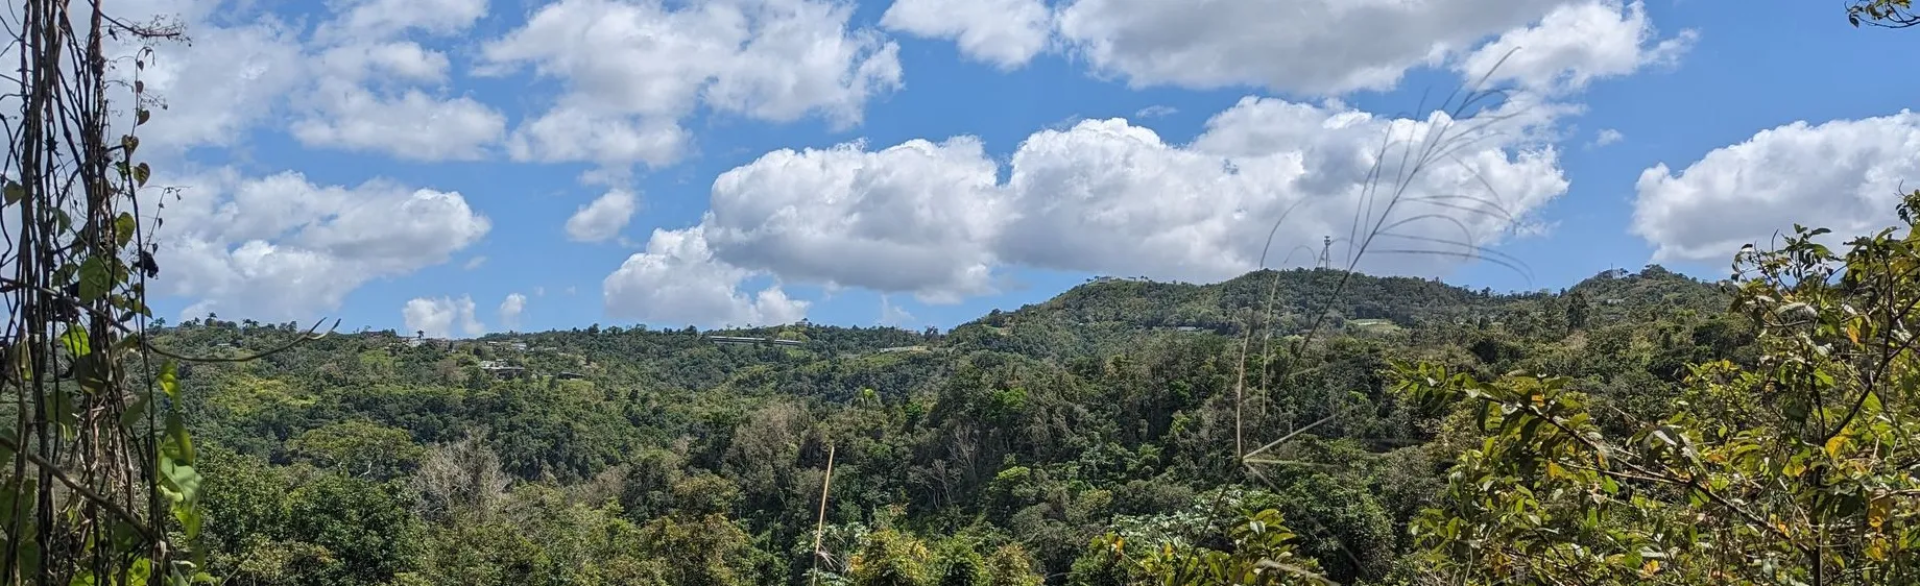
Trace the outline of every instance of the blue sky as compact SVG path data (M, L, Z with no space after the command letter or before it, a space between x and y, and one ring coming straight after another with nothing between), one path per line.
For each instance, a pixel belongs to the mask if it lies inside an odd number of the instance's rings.
M1412 197L1467 194L1456 207L1403 205L1385 217L1405 237L1375 249L1459 250L1434 240L1470 240L1522 262L1531 274L1456 256L1372 254L1361 268L1503 290L1565 287L1605 269L1657 262L1707 279L1724 277L1734 248L1800 221L1847 231L1891 224L1896 186L1920 183L1920 117L1905 113L1920 83L1880 63L1915 47L1916 33L1852 28L1836 2L1733 7L1696 0L1435 0L1418 6L1322 0L865 0L557 0L351 0L281 3L149 0L124 9L184 20L194 45L161 47L145 80L171 106L142 129L159 184L183 187L163 216L160 314L280 321L341 317L345 328L421 329L439 335L639 323L671 327L783 322L950 327L989 311L1044 300L1096 273L1213 282L1254 268L1269 224L1292 208L1273 254L1347 234L1373 153L1385 135L1422 141L1475 126L1430 117L1435 101L1514 48L1495 80L1512 98L1478 120L1513 114L1407 185Z

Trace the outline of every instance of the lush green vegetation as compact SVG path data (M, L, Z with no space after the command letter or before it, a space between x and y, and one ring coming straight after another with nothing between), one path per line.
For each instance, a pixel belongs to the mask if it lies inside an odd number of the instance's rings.
M727 332L610 327L445 341L375 331L310 338L296 326L203 319L147 329L146 280L158 272L134 194L151 176L133 134L108 133L102 34L159 41L180 33L99 18L77 34L66 3L32 0L20 30L22 115L2 192L21 211L2 289L14 303L8 329L0 458L12 463L0 486L0 579L12 584L461 585L660 585L813 584L879 586L1355 583L1364 584L1907 584L1920 582L1920 454L1908 425L1920 416L1920 368L1912 322L1920 301L1920 191L1899 206L1903 228L1862 236L1836 251L1820 230L1799 229L1781 250L1739 252L1736 281L1708 285L1658 268L1601 274L1564 291L1502 296L1427 281L1320 271L1259 272L1213 286L1098 279L1043 304L992 314L948 332L796 325ZM1852 0L1847 13L1856 25L1916 26L1910 0ZM134 81L133 127L152 115Z
M1429 363L1490 380L1516 370L1563 375L1566 385L1610 406L1593 425L1623 433L1668 412L1695 362L1756 363L1755 327L1726 310L1727 292L1653 266L1634 274L1609 271L1560 293L1493 295L1417 279L1353 276L1335 297L1339 271L1266 271L1208 286L1110 279L1090 282L1045 303L990 315L946 333L801 325L726 332L607 327L444 341L388 332L338 333L251 361L186 364L179 374L202 459L212 573L236 584L1128 584L1176 577L1194 559L1247 577L1385 584L1417 577L1426 548L1415 533L1449 494L1448 469L1479 440L1472 428L1398 394L1395 363ZM293 325L237 323L211 316L164 329L154 345L180 354L237 356L279 347L300 334ZM1244 466L1235 452L1237 428L1248 449L1294 434ZM801 340L801 345L716 344L713 335Z
M1603 423L1614 398L1580 389L1576 381L1549 373L1512 373L1488 380L1431 364L1405 367L1403 390L1435 412L1450 412L1455 425L1484 430L1485 441L1460 453L1439 506L1423 512L1414 525L1428 574L1481 584L1525 580L1549 583L1812 584L1914 584L1920 552L1920 485L1911 426L1920 389L1911 321L1920 302L1920 236L1913 232L1920 192L1914 192L1898 206L1904 226L1852 239L1840 253L1819 239L1826 231L1801 228L1778 250L1743 249L1734 265L1743 277L1731 307L1758 330L1757 353L1690 365L1680 393L1634 428L1611 428Z

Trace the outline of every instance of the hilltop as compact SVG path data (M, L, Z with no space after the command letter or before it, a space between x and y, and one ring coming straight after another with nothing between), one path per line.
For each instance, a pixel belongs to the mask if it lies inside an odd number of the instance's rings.
M862 387L902 393L924 379L891 371L939 371L956 356L979 351L1002 352L1056 365L1117 354L1167 338L1235 340L1251 325L1259 334L1282 338L1316 327L1325 334L1372 337L1482 330L1530 335L1537 328L1566 327L1566 319L1604 323L1657 320L1668 315L1712 315L1725 308L1726 296L1715 286L1653 266L1642 272L1606 271L1559 293L1494 294L1423 279L1373 276L1324 270L1257 271L1215 285L1104 278L1078 285L1044 302L989 314L945 332L884 327L848 327L801 323L767 327L712 330L601 326L542 332L493 333L470 339L430 339L387 330L333 334L274 354L247 369L262 376L315 376L330 382L442 383L473 378L553 378L669 390L752 389L845 400ZM161 346L192 355L238 356L284 345L298 335L297 325L195 319L157 331ZM828 380L839 380L852 388L833 388Z
M1322 269L1260 270L1216 284L1171 283L1106 277L1089 280L1048 300L1009 311L997 310L945 332L887 327L852 327L800 323L766 327L705 330L593 325L569 330L493 333L470 339L430 339L389 330L335 333L271 358L269 363L333 372L343 354L379 349L396 354L418 349L476 356L472 364L529 369L536 373L622 382L647 380L700 389L723 382L724 374L689 372L690 364L708 362L727 371L765 360L780 363L878 353L991 349L1050 360L1099 355L1166 334L1238 336L1250 327L1282 337L1311 329L1360 334L1463 326L1494 327L1513 317L1542 312L1564 312L1569 304L1579 304L1586 315L1607 320L1648 319L1676 312L1715 313L1724 309L1727 299L1719 287L1652 265L1642 272L1606 271L1562 291L1496 294L1488 290L1475 291L1427 279L1375 276ZM276 346L296 336L298 325L192 319L156 332L166 346L211 355L236 355Z
M1644 320L1662 312L1687 311L1712 314L1723 310L1728 299L1717 287L1654 265L1637 274L1618 270L1603 272L1560 293L1495 294L1489 290L1474 291L1433 280L1402 277L1381 277L1321 269L1261 270L1217 284L1170 283L1101 277L1073 288L1049 300L1007 312L998 311L953 329L951 342L1038 356L1062 357L1108 353L1155 332L1208 333L1233 337L1251 326L1280 337L1314 328L1358 333L1473 325L1485 326L1533 311L1553 313L1566 304L1578 304L1590 316L1619 320L1633 314Z

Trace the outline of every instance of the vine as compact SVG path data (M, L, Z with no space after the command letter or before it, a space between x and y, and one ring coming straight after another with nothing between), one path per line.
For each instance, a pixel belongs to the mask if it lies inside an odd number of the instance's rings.
M154 363L145 345L147 280L159 270L144 228L141 191L151 176L150 165L138 159L140 140L135 130L152 118L141 74L153 57L152 42L185 39L177 26L135 26L105 15L100 1L24 0L12 16L10 44L19 54L13 91L4 98L19 103L19 112L0 113L9 147L0 176L8 248L0 258L0 287L9 317L0 351L0 483L0 582L7 584L183 584L207 578L198 541L203 525L193 444L180 407L175 362ZM134 107L125 133L113 129L117 112L108 99L109 89L130 91ZM140 44L129 73L107 55L108 46L127 40Z

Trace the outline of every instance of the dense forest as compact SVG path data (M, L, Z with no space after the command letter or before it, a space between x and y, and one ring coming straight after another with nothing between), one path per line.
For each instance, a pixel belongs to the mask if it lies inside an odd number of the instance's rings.
M1278 541L1302 572L1341 583L1402 582L1418 572L1411 523L1443 495L1450 466L1473 438L1395 393L1394 363L1424 360L1486 377L1519 370L1567 375L1571 386L1620 408L1610 426L1661 415L1694 362L1754 359L1754 327L1727 313L1727 289L1650 266L1636 273L1609 270L1562 292L1499 296L1412 278L1379 278L1330 270L1261 271L1211 286L1100 278L1039 304L989 315L946 332L794 325L735 332L606 327L443 340L396 332L340 333L296 345L297 325L223 321L216 314L165 328L154 343L171 353L217 357L273 351L256 361L185 363L178 374L200 454L213 573L235 584L1134 584L1154 570L1115 553L1180 545L1232 550L1228 521L1263 512L1291 533ZM1247 445L1292 438L1262 453L1260 467L1241 467L1235 458L1237 393Z
M1897 227L1849 236L1797 225L1768 247L1733 250L1731 278L1708 283L1655 266L1602 272L1564 289L1511 294L1331 269L1261 270L1213 285L1096 278L1042 303L991 313L947 331L792 324L722 331L617 325L439 340L419 332L322 330L208 314L166 325L145 301L159 270L138 191L152 176L135 135L113 132L107 87L128 85L127 122L137 128L152 116L143 83L110 76L102 37L179 40L180 30L109 20L94 2L84 27L67 1L26 0L16 37L21 107L0 188L10 215L0 288L10 311L0 379L0 580L9 584L309 586L1093 586L1261 584L1473 585L1920 584L1920 333L1920 190L1899 197ZM1855 25L1920 26L1908 0L1857 0L1846 14ZM127 61L146 72L151 51Z

